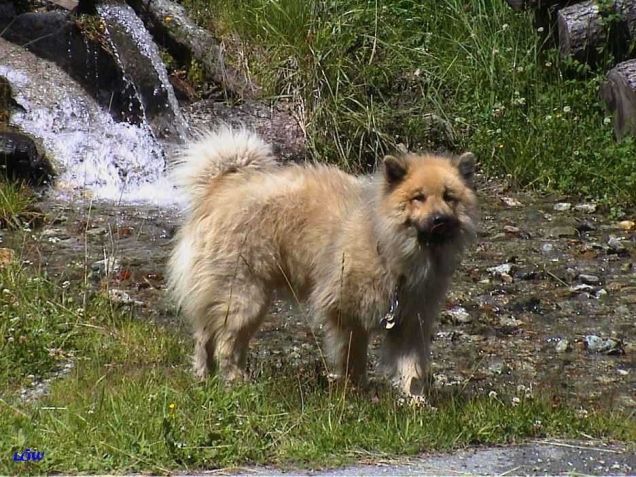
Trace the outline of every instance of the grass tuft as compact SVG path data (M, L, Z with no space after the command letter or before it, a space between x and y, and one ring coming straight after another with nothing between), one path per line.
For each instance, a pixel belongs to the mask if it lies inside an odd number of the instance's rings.
M0 177L0 228L19 228L26 222L28 222L33 214L32 206L34 201L31 191L25 185L7 181Z

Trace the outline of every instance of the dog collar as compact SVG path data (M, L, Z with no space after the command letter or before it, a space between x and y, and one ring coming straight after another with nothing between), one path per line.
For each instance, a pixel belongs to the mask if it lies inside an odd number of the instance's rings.
M398 281L389 299L389 304L387 312L383 316L380 321L380 326L386 330L390 330L399 324L399 291L401 286L403 282L403 277L401 276Z
M381 319L380 322L381 327L387 330L390 330L396 326L398 322L398 314L397 314L399 303L397 285L395 289L391 295L389 302L389 306L387 311Z

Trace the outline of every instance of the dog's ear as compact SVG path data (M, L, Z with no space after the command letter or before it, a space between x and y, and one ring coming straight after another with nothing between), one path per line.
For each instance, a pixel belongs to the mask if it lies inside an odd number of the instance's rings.
M406 158L400 156L386 155L383 160L385 177L388 184L391 185L399 183L403 179L407 172L408 168L408 164Z
M453 159L453 163L458 169L462 177L466 183L472 186L475 171L476 163L476 159L475 155L471 152L466 152Z

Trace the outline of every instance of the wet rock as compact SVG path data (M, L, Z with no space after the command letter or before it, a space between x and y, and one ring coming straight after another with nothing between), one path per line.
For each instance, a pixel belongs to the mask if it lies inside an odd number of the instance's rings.
M493 375L501 375L509 372L510 370L509 366L502 360L493 360L488 366L488 372Z
M578 232L582 233L584 232L588 232L596 230L596 226L591 222L587 220L582 220L578 222L577 223L576 228Z
M123 75L130 81L142 103L144 114L156 134L160 137L184 138L186 130L186 124L179 110L174 91L156 45L142 22L131 7L123 3L99 2L97 6L98 15L104 26L104 32L109 46L115 53L118 65Z
M213 100L202 100L184 108L184 113L191 124L207 124L219 122L238 127L246 126L254 130L268 142L273 145L275 154L284 161L296 161L305 159L307 146L305 135L287 105L281 102L269 104L259 101L248 100L235 104Z
M576 228L572 226L557 226L550 228L547 232L547 237L552 238L575 238L579 236L579 234Z
M523 205L520 201L514 198L510 197L501 197L501 202L508 207L514 208L518 207L522 207Z
M0 132L0 168L10 179L25 181L33 185L39 185L50 182L53 175L53 169L51 165L40 148L30 136L19 132L9 131Z
M514 277L519 280L536 280L541 278L541 273L537 271L533 270L527 271L519 271L515 273L514 272Z
M584 292L590 293L594 292L594 287L590 285L586 284L579 284L569 288L569 291L574 294L576 294Z
M0 268L4 267L14 262L16 254L14 250L9 248L0 248Z
M588 213L592 213L596 212L597 208L597 204L589 203L582 203L574 206L574 210L581 212Z
M547 254L551 254L554 250L554 245L550 243L545 243L541 245L541 249L542 253Z
M570 210L572 206L572 204L567 202L563 202L561 203L557 203L553 206L553 210L561 212Z
M594 293L595 298L600 299L608 295L608 294L607 290L601 288L597 290Z
M133 305L140 306L144 306L144 302L133 299L129 294L122 290L116 289L109 289L108 292L108 296L112 302L120 305L129 306Z
M86 236L93 238L105 235L109 232L107 228L98 226L99 227L94 227L89 229L85 231Z
M495 276L500 276L503 274L509 274L512 272L513 268L513 264L509 263L505 263L500 265L492 267L487 268L488 272Z
M571 351L572 347L570 341L566 339L561 339L555 344L555 349L557 353L563 353Z
M621 265L621 272L628 273L626 272L631 272L634 268L634 267L633 263L629 262L625 263L626 264Z
M631 220L625 220L618 223L618 227L623 230L627 231L631 231L635 229L636 229L636 222L635 222Z
M93 95L99 103L109 111L115 119L138 124L144 120L143 108L134 90L129 84L111 51L104 47L103 38L94 31L95 35L85 35L68 13L63 11L25 13L16 17L5 24L0 23L0 27L4 27L2 37L20 45L26 45L28 49L36 55L56 63ZM45 37L47 41L37 41Z
M579 282L580 280L583 284L592 285L596 285L600 284L600 280L598 276L587 274L581 274L578 276Z
M626 253L627 251L625 246L620 238L614 236L610 236L607 243L608 247L609 247L607 253L612 253L621 255Z
M543 311L541 305L541 299L537 297L533 296L526 299L522 299L514 303L511 308L514 312L519 313L529 312L532 313L541 314Z
M523 323L522 321L517 319L512 316L502 316L499 321L499 325L504 328L511 330L519 328Z
M587 351L592 353L613 354L621 354L624 352L622 344L619 340L608 338L602 338L596 335L588 335L584 337L583 342Z
M466 324L472 322L472 318L465 308L459 306L455 306L442 312L441 317L443 322L454 324Z

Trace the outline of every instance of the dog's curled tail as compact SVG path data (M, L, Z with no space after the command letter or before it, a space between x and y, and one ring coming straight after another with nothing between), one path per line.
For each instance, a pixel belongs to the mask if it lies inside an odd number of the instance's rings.
M223 126L216 130L203 133L194 141L186 146L177 156L171 174L176 185L184 190L189 196L191 204L197 203L206 193L210 180L228 172L237 172L247 169L259 169L270 166L274 166L276 162L271 146L263 141L257 134L244 128L235 129L228 126Z

